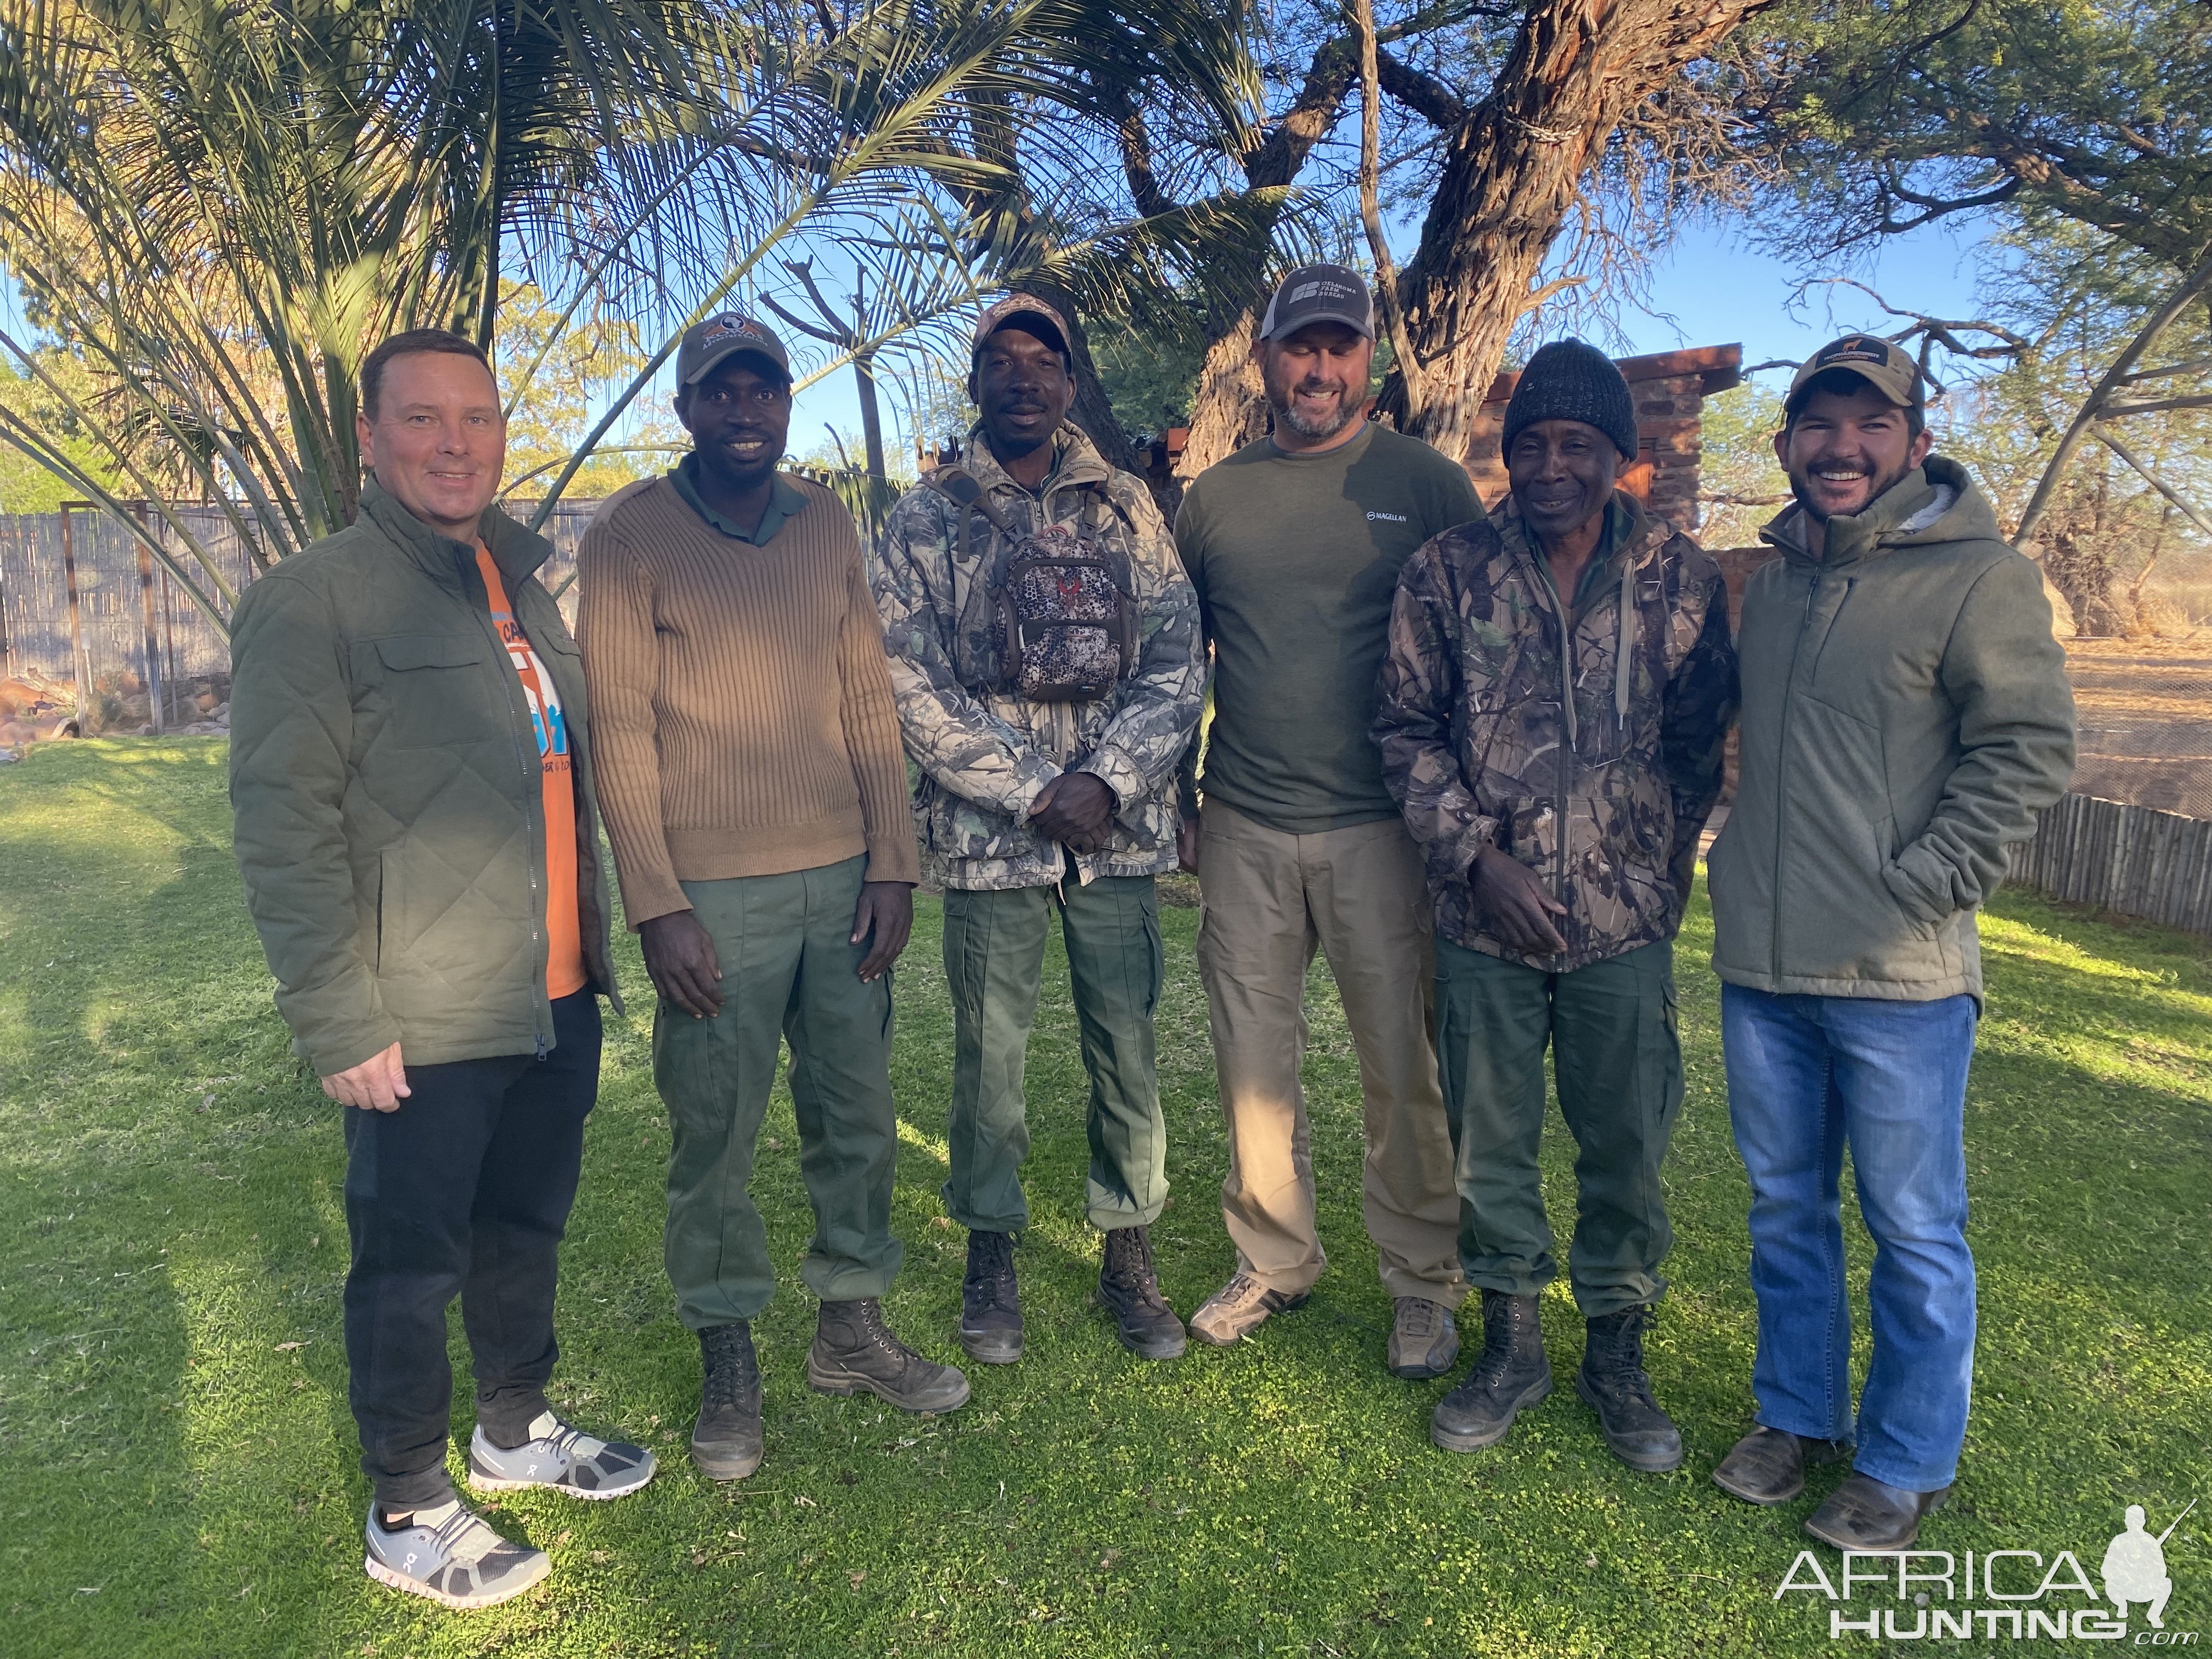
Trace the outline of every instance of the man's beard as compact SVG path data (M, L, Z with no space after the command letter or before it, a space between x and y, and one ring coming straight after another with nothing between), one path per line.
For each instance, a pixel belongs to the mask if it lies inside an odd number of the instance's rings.
M1361 411L1359 404L1348 398L1342 398L1334 418L1318 422L1297 413L1294 404L1296 387L1288 388L1279 396L1271 386L1267 390L1267 399L1274 417L1300 436L1310 441L1324 441L1339 434L1359 417Z
M1790 473L1786 475L1793 495L1808 519L1815 522L1825 523L1832 516L1819 508L1802 480L1811 477L1817 469L1817 464L1806 468L1802 475ZM1904 478L1913 469L1907 465L1886 477L1876 475L1865 506L1858 510L1865 511Z

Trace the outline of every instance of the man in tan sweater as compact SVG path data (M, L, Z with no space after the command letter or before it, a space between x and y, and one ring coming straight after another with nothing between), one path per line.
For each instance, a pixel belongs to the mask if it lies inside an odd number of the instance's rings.
M878 1304L902 1259L889 1225L897 1133L890 1082L891 964L908 940L918 868L901 740L878 623L851 516L827 489L779 472L792 408L788 358L777 337L753 319L722 314L688 330L678 349L676 409L696 447L667 477L628 487L609 501L585 535L580 552L580 642L595 714L592 750L628 914L657 992L653 1071L673 1130L665 1256L684 1322L700 1334L706 1380L691 1453L710 1478L742 1479L762 1461L761 1382L749 1327L774 1287L763 1221L746 1188L783 1039L788 1041L801 1164L817 1224L800 1277L823 1303L807 1380L827 1393L871 1391L904 1410L945 1412L968 1399L964 1376L915 1354L885 1328Z

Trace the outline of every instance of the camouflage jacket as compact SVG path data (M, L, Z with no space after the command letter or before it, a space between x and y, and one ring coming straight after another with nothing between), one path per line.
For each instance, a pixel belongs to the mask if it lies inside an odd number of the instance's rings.
M1606 564L1588 580L1586 603L1565 629L1548 573L1509 498L1493 515L1431 538L1406 565L1396 594L1375 728L1387 783L1423 848L1440 933L1465 947L1548 971L1568 971L1674 935L1689 896L1700 831L1720 793L1724 740L1739 699L1724 583L1716 563L1692 541L1620 493L1631 521ZM1468 880L1472 861L1483 844L1497 846L1539 873L1568 914L1554 921L1568 947L1561 956L1522 956L1488 933Z
M1017 533L997 531L980 512L970 518L968 558L956 552L962 508L927 483L906 493L892 510L871 568L906 746L920 771L914 803L924 857L951 889L999 890L1048 884L1062 878L1154 874L1175 867L1175 773L1197 724L1205 683L1196 601L1168 531L1144 482L1110 468L1083 433L1069 423L1054 437L1062 454L1039 495L1013 482L979 439L963 462ZM1128 559L1139 637L1136 667L1108 697L1080 702L1033 702L996 688L964 684L954 664L996 655L993 641L955 640L963 615L988 616L988 607L968 605L975 583L998 585L1018 537L1044 523L1074 525L1096 492L1102 486L1114 509L1102 515L1100 539ZM1042 787L1067 769L1089 770L1108 783L1120 803L1109 847L1079 858L1031 830L1026 816Z

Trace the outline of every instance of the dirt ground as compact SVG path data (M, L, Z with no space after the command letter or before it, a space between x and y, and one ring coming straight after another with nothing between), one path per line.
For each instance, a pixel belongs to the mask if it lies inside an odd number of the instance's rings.
M2193 638L2179 641L2072 640L2064 641L2079 715L2079 757L2072 788L2079 793L2179 812L2193 817L2212 818L2212 629L2199 629Z

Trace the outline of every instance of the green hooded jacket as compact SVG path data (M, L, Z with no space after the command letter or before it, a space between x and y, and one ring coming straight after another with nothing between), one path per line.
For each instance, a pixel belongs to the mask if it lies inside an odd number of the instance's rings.
M1716 927L1715 969L1724 981L1771 992L1922 1001L1983 992L1975 913L2003 878L2008 845L2032 836L2037 814L2061 795L2074 766L2074 705L2039 567L2003 542L1991 510L1962 466L1933 456L1856 516L1827 520L1824 558L1810 555L1794 507L1761 532L1784 555L1751 576L1738 635L1742 692L1740 787L1709 864Z
M544 1052L554 1040L546 985L548 949L542 775L532 709L492 619L473 548L434 532L373 483L364 489L359 521L281 563L247 588L234 619L231 773L235 855L296 1052L324 1077L361 1063L398 1041L410 1066ZM586 972L597 990L612 994L608 902L592 804L586 690L579 653L551 597L532 575L553 550L549 543L490 509L481 527L521 626L552 679L567 721L576 780L580 924Z

